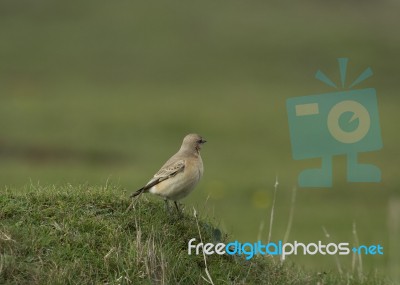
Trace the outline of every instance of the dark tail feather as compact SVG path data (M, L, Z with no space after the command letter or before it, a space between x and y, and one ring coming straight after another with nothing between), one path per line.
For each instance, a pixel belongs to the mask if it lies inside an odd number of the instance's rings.
M164 180L166 179L155 179L155 180L150 183L149 183L140 189L135 192L130 196L131 198L139 195L145 192L155 185L159 183Z
M132 194L131 195L130 197L132 198L137 196L143 193L146 189L147 188L143 187L142 188L138 190Z

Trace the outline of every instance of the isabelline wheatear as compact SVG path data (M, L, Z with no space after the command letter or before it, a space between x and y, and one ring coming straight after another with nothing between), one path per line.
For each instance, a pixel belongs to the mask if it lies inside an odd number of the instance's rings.
M202 159L200 155L200 150L202 146L206 141L199 134L188 134L183 140L182 144L178 152L169 159L146 185L132 194L131 198L147 192L160 196L165 200L167 206L168 208L168 200L173 200L179 213L177 201L185 197L190 193L191 193L201 178L204 170Z

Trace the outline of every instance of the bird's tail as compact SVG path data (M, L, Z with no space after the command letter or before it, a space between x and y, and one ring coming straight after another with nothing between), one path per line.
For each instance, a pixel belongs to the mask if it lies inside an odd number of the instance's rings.
M145 187L142 187L142 188L131 194L130 197L131 198L135 197L141 194L146 190Z

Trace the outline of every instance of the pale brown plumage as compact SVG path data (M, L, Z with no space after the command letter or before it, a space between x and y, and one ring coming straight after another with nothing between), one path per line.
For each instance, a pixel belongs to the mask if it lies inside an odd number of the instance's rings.
M181 147L178 152L171 157L161 168L146 185L132 194L131 198L147 192L157 195L167 200L173 200L178 210L177 201L187 196L196 186L203 174L203 163L200 154L201 146L206 142L199 134L190 134L184 137Z

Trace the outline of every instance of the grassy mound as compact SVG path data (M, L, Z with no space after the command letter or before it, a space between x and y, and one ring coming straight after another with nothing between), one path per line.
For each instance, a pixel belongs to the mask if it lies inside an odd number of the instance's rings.
M199 240L199 228L204 242L215 242L216 237L224 242L228 242L226 235L219 237L213 225L204 219L197 220L193 214L186 213L180 218L175 212L167 214L162 201L150 201L142 198L137 201L132 209L127 210L131 202L123 191L115 187L92 187L83 185L75 187L70 185L61 187L32 187L27 190L2 190L0 200L0 284L168 284L207 284L206 266L202 255L187 255L187 243L192 238ZM337 277L330 274L309 274L295 268L280 264L272 259L260 256L248 261L238 256L223 256L213 255L207 257L207 268L214 284L332 284L341 283ZM379 284L374 280L363 284ZM349 284L361 284L354 280Z

